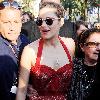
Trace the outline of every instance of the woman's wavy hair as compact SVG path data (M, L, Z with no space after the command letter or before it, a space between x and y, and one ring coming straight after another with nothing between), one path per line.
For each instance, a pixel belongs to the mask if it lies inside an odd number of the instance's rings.
M53 2L41 2L40 5L40 9L45 8L43 7L56 8L57 10L56 14L58 18L63 18L65 14L65 10L63 6L60 4Z

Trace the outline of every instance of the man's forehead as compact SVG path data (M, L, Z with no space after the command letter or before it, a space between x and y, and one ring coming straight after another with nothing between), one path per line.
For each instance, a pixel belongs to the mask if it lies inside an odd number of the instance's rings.
M8 10L3 10L2 13L0 11L0 21L4 22L5 21L15 21L15 20L19 22L21 21L21 16L20 12L14 10L10 10L6 11Z
M9 15L10 16L14 14L17 15L21 15L21 11L13 8L7 7L1 10L0 11L0 15L7 15L5 16Z

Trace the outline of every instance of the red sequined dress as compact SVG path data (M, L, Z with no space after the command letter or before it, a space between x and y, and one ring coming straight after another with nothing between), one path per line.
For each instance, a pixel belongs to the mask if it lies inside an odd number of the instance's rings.
M41 55L42 55L43 43L42 39L40 39L39 44L37 56L36 62L35 66L32 67L30 73L30 82L32 85L35 91L33 94L33 96L31 96L30 100L67 100L67 98L65 98L65 93L66 95L70 84L73 70L72 69L72 63L70 55L66 46L63 41L62 41L60 37L59 38L60 42L62 45L70 62L69 64L65 64L65 65L61 67L56 71L50 67L49 67L45 65L40 65Z

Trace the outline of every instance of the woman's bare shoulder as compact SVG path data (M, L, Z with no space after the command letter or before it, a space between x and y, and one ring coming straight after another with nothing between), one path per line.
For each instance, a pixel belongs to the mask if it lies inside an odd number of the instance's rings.
M33 42L32 42L26 46L24 47L24 51L35 52L37 51L39 42L39 39L37 40Z
M27 45L27 47L35 49L33 48L36 48L40 40L41 39L39 39L35 41L30 43L30 44Z
M39 40L38 40L36 41L35 41L31 43L24 47L24 50L23 50L21 58L23 59L21 59L22 61L31 62L33 65L36 59L38 47L38 44Z
M61 38L68 49L72 57L74 56L75 48L75 43L73 39L71 38L65 37L61 37Z
M70 45L75 45L75 43L73 39L71 38L65 37L61 37L61 38L65 44L69 45L72 46Z

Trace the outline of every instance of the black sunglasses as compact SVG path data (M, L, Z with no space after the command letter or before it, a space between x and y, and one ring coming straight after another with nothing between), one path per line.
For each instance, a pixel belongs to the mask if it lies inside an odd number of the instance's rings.
M39 26L41 26L43 22L44 20L48 26L49 24L49 26L52 25L54 20L60 20L60 18L51 18L47 17L46 19L38 18L36 20L36 24Z
M19 9L20 11L21 7L22 6L18 6L20 5L15 1L10 3L10 2L9 2L4 1L0 2L0 10L4 9L6 7L12 7L16 9Z

